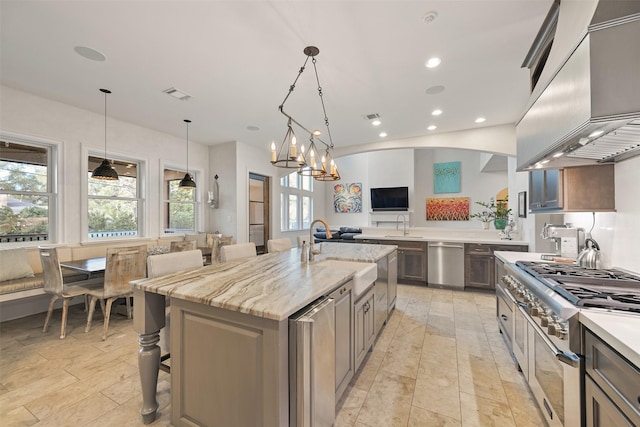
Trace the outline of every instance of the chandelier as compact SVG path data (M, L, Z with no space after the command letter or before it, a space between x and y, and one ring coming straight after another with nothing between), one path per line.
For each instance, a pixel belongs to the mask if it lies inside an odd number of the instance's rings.
M306 56L305 62L300 69L286 96L279 107L280 112L287 118L287 130L284 138L278 150L274 141L271 145L271 163L277 167L292 169L296 169L300 175L310 176L319 181L336 181L341 178L333 156L333 143L323 98L323 92L320 83L316 66L316 57L319 53L319 49L314 46L308 46L303 51ZM321 131L317 130L311 131L297 121L284 111L284 104L292 93L310 58L313 66L318 87L318 92L324 114L324 121L327 131L328 143L320 138ZM299 141L294 130L293 124L309 135L309 144L306 150L303 141ZM318 148L316 142L320 143L321 152Z

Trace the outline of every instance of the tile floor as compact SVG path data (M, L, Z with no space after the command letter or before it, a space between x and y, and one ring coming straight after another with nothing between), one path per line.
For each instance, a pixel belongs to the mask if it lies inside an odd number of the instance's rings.
M471 291L461 292L399 284L397 308L339 405L335 427L434 426L544 426L543 421L521 376L517 371L497 329L495 317L495 296L490 293ZM141 400L137 363L137 336L125 316L112 315L108 340L102 341L99 314L90 333L83 333L85 318L80 305L70 309L66 339L59 340L60 312L55 312L49 332L41 333L45 313L0 324L0 425L5 426L143 426L138 413ZM151 425L158 426L170 425L170 377L160 371L159 388L160 417Z

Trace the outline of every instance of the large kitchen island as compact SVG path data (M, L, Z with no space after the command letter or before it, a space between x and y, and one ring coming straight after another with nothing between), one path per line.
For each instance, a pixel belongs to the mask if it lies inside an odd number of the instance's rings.
M134 327L139 334L139 364L143 396L142 418L145 423L153 422L157 412L156 389L160 359L159 332L165 325L166 298L170 298L171 314L171 423L177 426L289 426L289 317L324 296L328 295L352 280L355 271L336 267L323 261L329 259L375 263L394 253L397 247L391 245L341 244L326 243L321 245L321 252L313 263L302 263L300 249L235 260L160 277L133 282L135 311Z

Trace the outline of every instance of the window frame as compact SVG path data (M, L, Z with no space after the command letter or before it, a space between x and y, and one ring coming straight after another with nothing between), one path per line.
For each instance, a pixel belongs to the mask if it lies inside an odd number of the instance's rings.
M31 194L48 197L48 232L47 240L31 241L6 242L0 243L1 247L5 248L9 248L13 246L38 246L44 244L53 244L58 243L61 235L62 224L60 222L61 215L58 213L61 205L59 190L59 181L58 177L60 168L59 164L62 159L62 143L60 141L17 134L0 130L0 139L12 143L47 149L47 187L46 192L17 192L23 194ZM16 192L3 192L3 194L15 194Z
M189 172L198 186L194 190L194 212L195 216L194 221L194 231L183 231L174 233L166 231L164 224L168 214L169 199L164 197L164 190L161 186L159 189L159 209L160 215L158 219L159 223L159 236L178 236L190 233L196 233L202 230L202 222L200 192L199 190L200 186L198 183L201 177L204 175L199 169L189 168ZM164 170L171 170L179 172L183 174L187 172L185 167L162 163L159 172L161 185L164 185Z
M97 148L87 147L82 150L83 154L80 173L82 174L81 185L81 230L80 228L81 244L92 243L110 242L122 240L133 240L143 238L148 236L148 230L147 199L146 195L147 191L147 171L148 159L112 151L108 150L108 159L117 161L135 163L137 164L136 189L136 199L123 199L126 200L137 200L137 217L138 227L137 234L132 236L93 237L92 239L89 235L88 214L88 203L90 199L95 198L89 196L88 192L89 182L88 160L89 156L101 158L104 158L104 152ZM102 196L94 199L112 199L113 198ZM124 200L114 198L116 200Z
M278 182L280 195L280 232L292 232L308 230L311 221L313 217L314 181L312 177L300 175L296 171L279 176ZM297 195L296 210L299 221L299 228L289 228L289 195ZM303 207L305 198L309 199L309 224L305 226L303 219ZM289 178L295 174L296 178L296 187L289 186ZM308 178L311 190L304 190L303 180ZM283 178L286 178L287 185L282 184Z

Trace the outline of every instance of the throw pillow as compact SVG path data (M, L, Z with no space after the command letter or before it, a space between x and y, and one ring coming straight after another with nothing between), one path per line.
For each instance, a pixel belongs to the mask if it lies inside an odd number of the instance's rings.
M34 277L34 273L27 260L27 255L26 248L15 248L17 249L0 250L0 281L5 281L28 277Z

